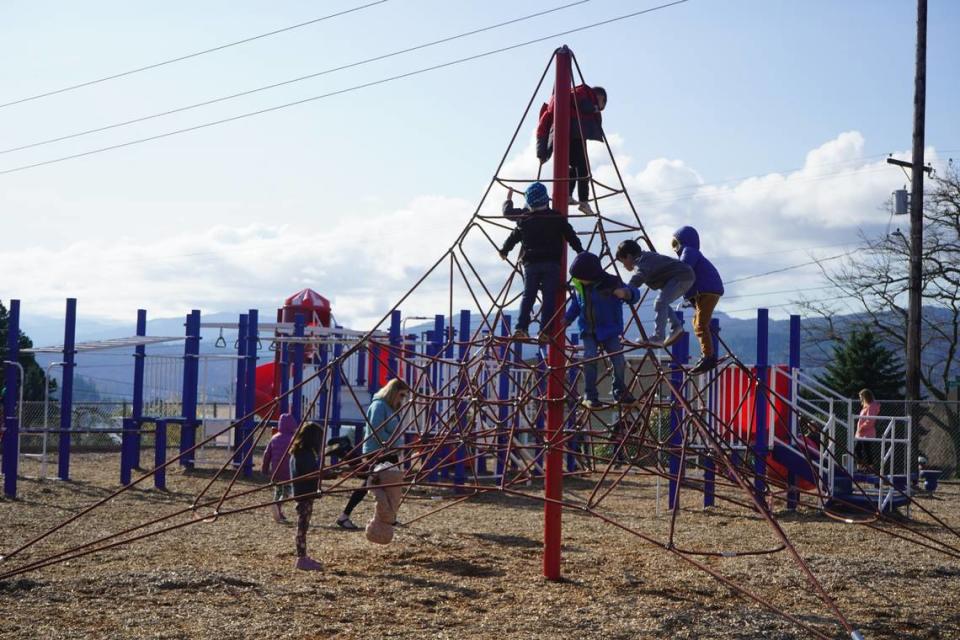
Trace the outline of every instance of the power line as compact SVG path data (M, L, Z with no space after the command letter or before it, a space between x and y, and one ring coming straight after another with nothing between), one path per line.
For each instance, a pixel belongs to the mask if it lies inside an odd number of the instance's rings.
M0 150L0 155L42 146L130 125L242 97L315 78L336 72L354 68L393 57L434 46L528 20L587 3L594 0L578 0L573 2L491 25L369 58L326 69L321 71L220 97L120 122L14 147Z
M55 95L120 78L215 52L293 30L372 7L390 1L388 0L376 0L376 1L293 25L221 45L148 65L69 86L0 104L0 108L3 108Z
M564 31L442 63L399 74L311 97L184 128L70 155L2 170L0 175L8 174L128 147L260 115L332 97L446 68L572 34L584 31L682 4L689 0L675 0L675 1Z
M811 261L761 273L745 276L725 283L728 285L752 279L763 277L797 269L807 266L837 259L850 255L859 249L854 249L846 252L825 258L816 259Z

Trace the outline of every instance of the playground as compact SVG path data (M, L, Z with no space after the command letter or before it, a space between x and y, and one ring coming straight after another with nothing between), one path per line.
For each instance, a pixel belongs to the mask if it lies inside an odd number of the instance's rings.
M308 582L291 572L293 526L274 524L263 509L147 539L132 548L124 547L3 582L0 604L5 616L0 637L124 638L323 637L546 637L808 638L808 634L781 618L753 606L693 568L678 567L674 558L596 519L569 511L564 522L565 580L545 583L540 576L542 504L491 493L437 514L419 526L401 527L392 545L380 549L333 525L341 500L318 500L310 543L325 567ZM909 548L805 509L782 517L784 528L842 607L869 638L953 638L960 634L960 616L955 603L960 565L921 548ZM117 455L85 454L74 457L74 483L24 481L20 503L0 502L4 532L18 537L51 525L116 488ZM200 490L204 477L171 473L167 492L131 491L98 518L64 533L82 539L147 520L157 509L175 506ZM756 586L777 605L792 609L814 607L814 601L791 562L764 557L708 558L705 562ZM742 548L745 541L766 539L765 523L757 515L722 507L705 512L695 502L682 510L685 542L729 549ZM650 482L628 481L610 499L608 511L626 524L665 535L670 517L656 514L655 488ZM960 487L944 484L935 497L920 499L951 521L960 518ZM449 492L425 492L404 502L404 518L411 519L453 499ZM564 490L578 494L590 489L588 483L568 480ZM290 622L277 630L277 615Z
M608 145L613 185L578 171L569 152L579 144L586 156L585 109L604 108L569 47L554 50L477 209L448 249L423 258L424 275L382 305L382 320L373 327L341 327L329 300L310 288L296 292L275 309L251 309L232 322L207 321L196 308L185 316L182 335L148 335L146 309L137 311L134 336L104 341L76 341L77 299L67 298L63 345L21 348L17 341L21 303L12 300L5 372L3 463L5 500L0 503L0 638L438 637L917 638L960 638L960 487L919 460L920 433L909 416L869 413L874 434L860 434L856 404L808 374L800 361L801 317L790 316L787 361L770 359L768 308L757 308L755 361L748 362L725 342L719 321L698 305L665 339L640 312L651 289L634 287L614 251L621 239L654 250ZM539 334L529 324L533 296L523 292L535 266L509 255L513 238L543 199L567 212L574 182L584 186L567 240L577 250L570 295L583 307L561 323L568 291L539 290ZM92 427L78 425L71 394L85 357L96 351L117 351L131 360L131 409ZM39 425L23 420L21 354L54 356L47 369L59 369L60 396ZM503 167L545 93L538 123L551 134L553 160L533 176L506 175ZM597 350L598 331L567 331L573 321L594 322L586 291L605 277L619 284L603 294L616 310L615 333ZM225 366L232 411L208 414L209 377ZM524 212L490 206L491 193L533 182ZM361 486L373 493L354 516L366 532L346 530L338 513ZM260 472L267 445L282 436L285 422L293 427L279 467ZM440 281L447 294L430 316L404 315L404 308L424 313L423 283ZM76 446L78 436L112 436L116 448L95 452ZM586 255L601 274L576 275ZM279 508L298 523L275 522L270 513ZM567 274L565 241L555 280ZM691 367L693 339L700 343L701 361ZM875 449L875 457L855 453L864 443ZM505 266L499 272L488 260L498 254ZM411 333L406 320L427 321Z

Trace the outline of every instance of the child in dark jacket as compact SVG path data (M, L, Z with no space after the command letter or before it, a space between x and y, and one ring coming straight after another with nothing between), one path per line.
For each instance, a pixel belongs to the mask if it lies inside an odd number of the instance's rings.
M295 545L297 558L295 568L309 571L322 569L321 565L307 555L306 538L312 514L314 500L319 496L319 479L317 475L322 460L323 432L320 426L315 423L308 423L303 425L293 439L290 449L290 476L293 481L293 489L298 518Z
M678 315L671 307L672 303L685 294L693 284L695 279L693 269L682 261L650 251L643 251L635 240L625 240L617 247L616 258L629 271L635 272L628 284L637 288L644 285L653 290L659 290L654 304L656 315L654 333L650 342L659 346L671 346L683 333L682 321ZM668 338L665 333L668 321L672 330Z
M289 482L290 478L289 451L290 445L298 426L296 421L291 413L284 413L278 419L278 432L273 435L264 452L261 470L264 475L269 475L271 480L275 485L274 498L275 502L272 509L272 515L277 522L287 522L282 512L281 500L292 496L292 487Z
M625 360L620 339L623 332L623 300L634 304L639 298L639 293L634 287L625 285L619 278L604 271L598 256L584 251L575 258L570 269L574 291L565 319L568 326L577 318L583 346L585 397L582 403L588 409L601 408L597 386L597 356L601 345L612 362L614 371L613 394L616 402L623 404L632 404L636 401L627 390L625 382Z
M569 205L579 205L579 210L588 215L594 214L589 204L589 173L586 149L586 140L603 141L602 112L607 102L607 94L604 88L597 86L592 87L582 84L574 87L571 97L569 142L569 186L571 198ZM542 165L548 160L552 153L554 134L554 116L555 102L552 96L550 101L542 106L536 134L537 138L537 155ZM576 186L578 201L572 198Z
M703 355L699 362L691 369L690 374L700 374L712 370L717 364L710 327L713 312L724 292L722 280L716 268L700 251L700 241L698 233L693 227L683 226L674 233L672 244L681 261L692 267L696 280L683 297L694 307L693 327Z
M584 251L581 242L567 219L549 207L549 198L546 187L541 183L535 182L525 190L527 209L515 209L510 198L504 203L503 212L508 219L517 219L517 225L500 250L500 255L504 260L517 243L521 244L524 273L524 289L515 333L515 337L527 337L531 320L532 308L538 292L542 295L540 340L545 340L550 334L548 326L556 311L556 297L562 278L560 263L565 251L564 239L578 253Z

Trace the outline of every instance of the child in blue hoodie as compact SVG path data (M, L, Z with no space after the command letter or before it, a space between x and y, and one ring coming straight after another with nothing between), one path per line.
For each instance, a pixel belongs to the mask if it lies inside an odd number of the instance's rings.
M700 241L698 233L693 227L683 226L674 233L672 245L681 261L689 265L694 271L695 281L683 297L694 307L693 327L703 355L700 360L691 370L690 374L700 374L711 370L718 364L714 350L710 324L714 310L724 292L722 280L716 268L700 251Z
M623 404L633 404L635 400L625 387L625 360L620 339L624 329L623 320L623 302L635 303L640 297L637 288L625 285L619 278L604 271L598 256L585 251L576 257L570 268L574 292L565 316L567 327L577 318L583 345L585 397L582 403L588 409L600 408L597 384L597 356L601 345L610 358L614 370L613 393L616 402Z

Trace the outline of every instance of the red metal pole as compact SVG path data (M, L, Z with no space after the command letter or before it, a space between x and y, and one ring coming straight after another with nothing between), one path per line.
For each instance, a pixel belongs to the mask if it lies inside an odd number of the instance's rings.
M563 457L561 445L565 403L564 398L564 376L566 364L565 349L565 327L560 320L553 324L553 338L550 343L548 357L549 375L547 385L547 406L545 439L547 444L545 479L544 540L543 575L550 580L559 580L561 576L561 523L563 488ZM571 51L564 45L556 51L556 77L554 91L554 133L553 156L554 161L553 206L562 216L567 217L569 164L571 72ZM566 248L565 244L560 263L562 284L558 289L556 309L563 311L566 305Z

